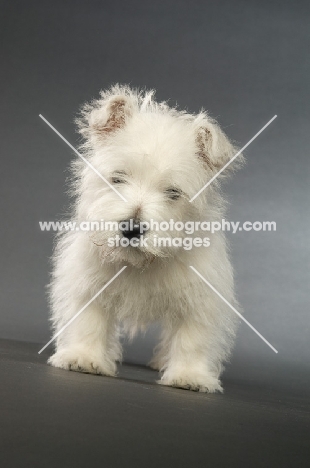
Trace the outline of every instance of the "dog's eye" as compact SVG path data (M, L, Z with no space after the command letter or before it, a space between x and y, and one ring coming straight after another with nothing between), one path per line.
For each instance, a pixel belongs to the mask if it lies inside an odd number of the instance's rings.
M112 183L115 184L120 184L127 183L126 178L125 180L126 173L123 171L115 171L111 179Z
M172 188L168 188L165 190L165 194L168 198L172 200L176 200L180 198L182 193L183 192L179 189L174 187L170 187Z
M119 184L127 182L122 178L118 177L112 177L112 183L115 184Z

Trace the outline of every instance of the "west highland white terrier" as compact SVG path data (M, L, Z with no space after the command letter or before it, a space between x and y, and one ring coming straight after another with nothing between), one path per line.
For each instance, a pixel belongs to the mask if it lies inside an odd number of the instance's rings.
M80 159L73 163L73 189L75 200L72 218L76 223L105 221L110 223L112 230L89 231L78 229L60 233L54 255L54 267L50 290L53 329L57 333L80 311L89 304L57 338L55 354L48 360L51 365L66 369L115 377L122 354L120 339L120 329L133 336L153 322L161 322L162 334L150 365L160 372L160 384L206 392L223 391L219 378L232 347L238 318L223 301L190 267L194 267L230 304L237 306L234 294L233 273L223 232L206 233L201 227L204 221L222 221L225 210L225 203L220 191L220 180L237 165L234 160L195 200L190 200L233 156L236 150L215 121L203 111L195 115L170 107L164 102L156 103L153 91L141 92L128 87L117 85L101 93L100 98L84 106L77 122L84 141L80 149L92 168ZM179 229L182 224L197 227L191 234ZM125 266L124 270L93 300L94 296ZM103 176L109 184L105 183L99 175Z

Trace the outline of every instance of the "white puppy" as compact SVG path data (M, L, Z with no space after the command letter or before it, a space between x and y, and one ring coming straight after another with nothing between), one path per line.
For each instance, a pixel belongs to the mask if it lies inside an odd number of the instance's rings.
M78 222L93 221L114 221L114 231L87 232L81 231L70 231L60 235L55 252L53 276L51 284L52 322L56 332L66 325L123 266L127 267L57 338L55 354L48 360L51 365L72 370L114 376L117 370L116 363L121 360L120 323L131 336L151 323L161 321L162 335L150 365L161 372L161 384L208 392L223 391L219 378L232 346L236 329L236 316L214 292L189 267L193 266L232 304L236 306L233 287L233 274L227 251L226 242L222 232L207 233L211 244L206 248L206 232L199 230L189 236L202 239L189 249L181 245L187 234L178 230L142 228L144 243L138 247L117 245L114 241L117 234L119 239L140 239L142 222L180 222L217 221L222 219L225 205L219 190L219 178L225 175L225 171L191 203L190 199L235 155L235 149L216 123L204 112L193 115L154 101L153 92L139 92L128 87L117 85L102 93L100 99L84 106L78 125L84 140L81 150L93 167L125 198L126 202L87 165L79 160L73 163L75 205L72 219ZM156 245L156 237L179 241L169 245ZM125 229L119 230L118 222L133 220L134 224Z

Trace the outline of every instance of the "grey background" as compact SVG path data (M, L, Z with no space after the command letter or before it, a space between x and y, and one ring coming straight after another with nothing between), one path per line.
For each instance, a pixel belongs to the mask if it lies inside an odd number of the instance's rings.
M37 116L41 112L74 146L79 142L73 123L74 116L82 103L98 95L99 90L117 82L156 89L158 100L167 99L196 113L203 105L218 120L229 136L242 146L276 113L279 118L246 150L247 166L224 186L231 204L227 218L236 221L275 220L277 224L277 233L252 232L229 235L236 274L237 291L247 319L280 351L276 356L247 326L241 323L233 359L244 356L277 366L280 361L306 363L309 370L309 250L308 246L309 186L309 52L310 48L309 27L310 5L305 1L171 1L28 1L1 1L1 155L1 292L0 337L44 343L50 338L45 287L48 279L53 242L53 234L40 232L37 221L57 219L70 208L65 186L69 163L75 155ZM156 327L132 344L125 343L125 358L129 361L144 363L148 361L157 335Z

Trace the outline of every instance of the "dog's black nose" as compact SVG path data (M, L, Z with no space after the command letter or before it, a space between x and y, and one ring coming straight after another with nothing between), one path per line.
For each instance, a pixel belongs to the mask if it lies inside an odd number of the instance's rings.
M146 229L145 228L143 224L140 220L136 220L133 219L129 220L121 221L120 226L120 228L124 237L129 239L129 240L133 238L140 238L140 237Z
M128 230L126 229L122 231L122 235L127 238L129 239L136 238L140 238L141 234L140 231L140 227L139 225L128 229Z

